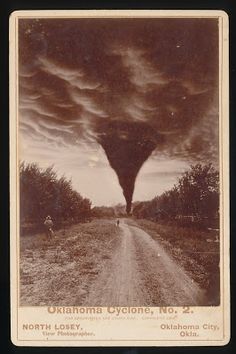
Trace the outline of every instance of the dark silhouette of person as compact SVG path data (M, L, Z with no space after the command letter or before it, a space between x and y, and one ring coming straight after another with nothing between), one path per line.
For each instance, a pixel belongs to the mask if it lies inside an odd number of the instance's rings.
M117 226L119 226L120 220L119 222L119 218L116 223Z
M44 222L46 236L48 237L52 237L53 236L53 232L52 228L53 226L53 222L50 216L47 216Z

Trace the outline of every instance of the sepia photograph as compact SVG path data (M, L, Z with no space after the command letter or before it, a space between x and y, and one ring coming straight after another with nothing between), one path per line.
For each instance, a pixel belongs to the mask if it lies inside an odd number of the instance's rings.
M225 346L230 339L229 224L229 69L228 14L215 10L20 10L11 14L9 35L10 97L10 210L11 312L11 339L15 346L75 347L80 346Z
M33 16L18 19L18 156L19 212L19 303L20 307L35 306L129 307L144 306L220 306L220 211L219 58L219 18L193 17L134 17L78 18Z

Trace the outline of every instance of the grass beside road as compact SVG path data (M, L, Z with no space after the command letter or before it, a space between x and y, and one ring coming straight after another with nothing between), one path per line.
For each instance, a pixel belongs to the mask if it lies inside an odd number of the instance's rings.
M67 306L81 306L89 291L89 287L94 281L102 270L104 266L108 266L109 262L112 257L114 248L119 240L119 230L115 225L115 220L110 220L94 219L91 223L87 223L74 225L64 230L56 231L53 239L48 239L44 234L40 234L28 236L22 236L20 242L20 280L21 306L34 306L41 305L48 306L52 305Z
M190 275L194 281L196 281L205 292L208 303L208 305L219 305L219 275L220 271L219 266L220 259L219 250L219 242L215 242L219 235L217 231L207 231L192 229L189 227L181 227L177 226L160 224L144 219L135 219L135 222L154 239L158 240L172 256ZM132 226L132 218L128 221Z

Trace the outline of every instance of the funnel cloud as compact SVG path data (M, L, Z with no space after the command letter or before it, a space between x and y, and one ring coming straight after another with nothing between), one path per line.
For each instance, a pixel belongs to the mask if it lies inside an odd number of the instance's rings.
M116 173L126 201L126 211L130 214L136 178L144 162L157 156L175 157L191 162L197 161L218 163L218 19L197 18L179 19L172 18L132 19L53 19L20 19L19 24L19 90L20 128L21 136L41 144L50 144L54 146L87 146L96 144L102 147L111 167Z
M97 135L99 136L98 141L104 149L110 164L117 174L126 202L126 210L129 215L131 208L132 198L134 190L135 180L140 168L154 150L161 140L156 132L144 123L135 123L115 121L111 123L108 123L105 128L102 123L100 127L99 126L101 133Z

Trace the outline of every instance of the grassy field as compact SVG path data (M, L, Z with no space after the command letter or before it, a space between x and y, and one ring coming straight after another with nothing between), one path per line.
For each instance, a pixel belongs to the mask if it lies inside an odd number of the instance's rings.
M191 276L206 292L206 296L209 300L209 305L219 305L219 272L220 274L219 264L220 260L219 255L218 231L205 231L193 229L186 227L181 227L177 226L160 224L143 219L135 219L135 222L155 240L159 240L168 252L170 252L172 256ZM128 222L132 225L133 222L131 218Z
M52 239L47 239L44 234L39 234L28 236L22 236L20 247L21 251L20 264L20 301L22 306L51 305L70 306L75 305L81 305L89 290L89 284L92 284L105 265L109 267L109 262L112 256L112 252L115 245L119 240L119 231L112 220L105 221L96 219L90 223L78 224L64 230L56 231Z

